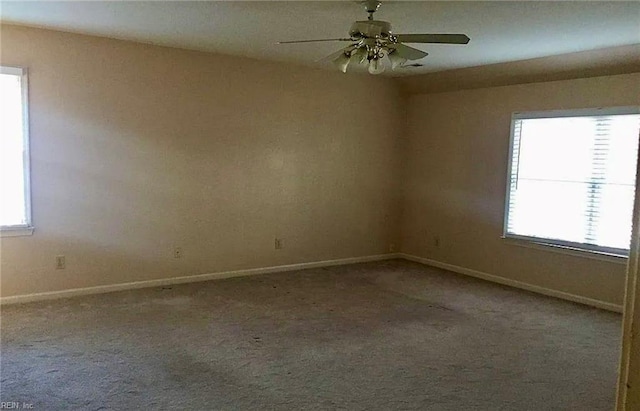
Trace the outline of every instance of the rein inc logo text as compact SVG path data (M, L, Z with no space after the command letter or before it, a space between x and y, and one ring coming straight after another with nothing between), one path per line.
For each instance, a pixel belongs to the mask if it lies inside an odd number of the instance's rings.
M6 401L8 402L2 401L4 402L0 402L0 410L8 410L29 409L34 409L34 405L31 403L22 402L14 401Z

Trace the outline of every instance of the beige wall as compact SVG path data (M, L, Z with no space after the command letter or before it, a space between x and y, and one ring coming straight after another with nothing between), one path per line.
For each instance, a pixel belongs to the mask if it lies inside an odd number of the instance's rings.
M390 242L398 242L398 131L402 124L403 99L390 80L316 70L293 66L8 25L1 25L1 64L25 66L30 69L30 105L33 221L36 229L32 237L1 238L1 291L4 296L248 268L388 253ZM66 255L67 269L55 271L55 255ZM283 237L286 248L274 251L274 237ZM173 248L182 246L184 258L174 259Z
M36 230L33 236L0 239L0 295L6 296L284 264L388 253L390 243L397 244L406 253L616 304L623 300L624 265L516 246L501 240L510 118L512 111L557 109L640 104L640 73L402 97L402 83L370 76L355 76L286 65L8 25L0 29L0 63L30 68L33 218ZM55 255L66 255L67 269L55 270ZM274 251L274 237L284 238L285 249ZM173 259L173 247L183 248L183 258Z
M640 105L640 73L614 76L530 84L410 96L407 135L404 141L406 160L404 195L402 250L407 253L536 285L621 305L624 292L625 265L517 246L501 238L503 223L511 113L515 111L528 111L633 105ZM440 237L440 245L436 247L434 239Z

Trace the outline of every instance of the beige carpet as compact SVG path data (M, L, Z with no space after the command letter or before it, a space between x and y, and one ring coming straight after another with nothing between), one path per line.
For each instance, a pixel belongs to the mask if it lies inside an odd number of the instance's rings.
M35 410L180 409L198 410L301 409L389 410L394 409L439 410L609 410L613 409L621 319L619 315L476 280L404 261L379 262L224 280L3 307L1 329L1 401L17 401L34 404Z

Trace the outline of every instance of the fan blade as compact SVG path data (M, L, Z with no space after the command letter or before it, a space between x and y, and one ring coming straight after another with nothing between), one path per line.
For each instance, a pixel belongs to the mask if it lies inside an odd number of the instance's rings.
M469 43L470 39L467 35L463 34L399 34L395 36L399 42L404 43L432 43L455 44L465 44Z
M354 41L350 38L340 38L336 39L319 39L307 40L287 41L281 41L276 44L289 44L302 43L319 42L323 42L344 41Z
M425 57L429 54L421 50L404 45L404 44L397 43L389 46L389 47L395 50L393 53L400 57L404 58L408 60L417 60Z

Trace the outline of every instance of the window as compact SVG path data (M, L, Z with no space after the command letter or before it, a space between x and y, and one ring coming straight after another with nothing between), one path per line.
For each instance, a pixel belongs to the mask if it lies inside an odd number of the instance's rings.
M28 135L27 80L26 70L21 68L7 67L0 67L0 213L0 232L3 236L32 234L30 208L29 169Z
M607 254L627 255L630 245L640 122L639 107L552 112L516 113L513 117L504 233L506 238L514 238L552 245Z

